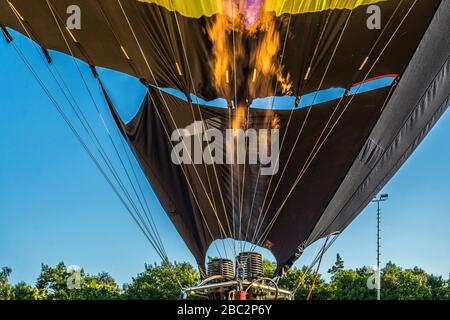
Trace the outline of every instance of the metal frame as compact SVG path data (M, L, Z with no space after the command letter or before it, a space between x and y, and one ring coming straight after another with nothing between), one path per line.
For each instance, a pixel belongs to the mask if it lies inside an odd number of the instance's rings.
M187 299L192 296L199 295L203 295L211 293L220 289L226 290L230 292L237 291L247 291L251 288L252 289L260 289L274 296L274 299L270 300L292 300L292 292L284 289L279 289L277 286L260 283L260 281L265 280L269 281L264 278L258 279L254 281L249 281L245 280L241 281L235 280L222 282L212 283L207 283L210 281L217 280L217 276L215 279L206 279L201 283L197 286L192 287L183 289L181 299Z

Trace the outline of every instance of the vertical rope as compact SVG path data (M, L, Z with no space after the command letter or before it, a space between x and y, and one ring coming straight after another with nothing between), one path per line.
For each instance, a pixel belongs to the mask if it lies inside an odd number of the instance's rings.
M325 241L317 268L315 273L314 278L307 296L306 300L310 300L311 296L315 286L316 281L318 277L319 272L323 258L324 254L325 254L327 245L329 238L329 236L328 236Z

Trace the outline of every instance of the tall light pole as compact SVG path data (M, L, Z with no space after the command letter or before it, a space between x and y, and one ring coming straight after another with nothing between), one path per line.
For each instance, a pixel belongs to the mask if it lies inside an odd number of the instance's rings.
M377 296L377 300L381 300L381 280L380 259L380 232L381 214L381 210L380 203L388 200L388 194L381 194L379 197L371 201L377 203L377 276L376 280Z

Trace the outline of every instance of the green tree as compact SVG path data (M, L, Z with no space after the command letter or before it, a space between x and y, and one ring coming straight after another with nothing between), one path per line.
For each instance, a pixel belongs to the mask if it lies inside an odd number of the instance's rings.
M432 298L431 287L427 284L428 277L424 271L417 268L413 269L402 270L402 269L391 262L390 261L382 271L381 291L382 299L395 300L427 300Z
M189 287L195 285L199 278L198 274L194 268L188 263L172 263L164 262L159 265L155 263L154 265L145 265L145 271L132 278L132 283L124 285L124 299L144 299L155 300L159 299L168 300L180 299L181 288Z
M332 276L332 280L340 271L344 270L344 262L339 253L338 253L336 257L336 259L335 263L328 271Z
M51 300L68 300L72 299L72 290L69 289L67 285L67 280L72 274L68 272L64 263L60 261L55 267L51 267L45 264L41 264L41 272L39 276L36 283L36 288L47 291L48 293L48 298ZM84 274L83 270L81 273Z
M182 287L189 287L195 285L199 278L197 273L189 263L166 263L149 265L145 265L145 271L137 275L130 284L124 285L122 291L109 273L104 272L94 275L85 274L84 270L80 270L79 289L68 289L68 280L72 273L67 268L64 263L60 261L54 268L42 263L40 274L34 287L22 282L15 285L10 284L9 280L12 270L6 267L0 269L0 299L33 300L58 299L62 300L75 299L100 300L127 299L178 299ZM450 279L447 280L440 276L429 275L422 269L417 267L403 270L390 261L382 271L382 299L407 300L419 299L423 300L430 299L439 300L450 299ZM312 292L311 299L320 300L334 299L339 300L360 300L375 299L376 294L375 290L369 290L367 284L370 274L367 267L356 269L344 269L344 263L341 257L337 255L335 265L328 271L332 274L331 281L327 282L319 274L316 281ZM294 268L290 270L280 279L278 284L280 288L296 291L295 298L301 300L305 300L312 285L314 277L314 271L304 267L300 269ZM276 268L276 264L267 260L263 260L263 272L265 276L271 278Z
M333 279L330 285L332 289L333 295L333 299L338 300L370 300L375 298L375 294L373 290L369 290L367 286L367 281L369 277L368 268L361 268L354 270L341 270L335 274Z
M120 298L122 293L115 281L108 273L104 272L93 276L85 276L81 278L80 285L80 289L75 291L76 295L74 295L74 298L85 300L112 300Z
M312 284L314 280L314 272L310 270L305 266L301 269L293 268L286 273L279 281L279 287L285 289L295 292L295 300L304 300L306 299L311 288ZM315 300L326 300L330 299L332 295L329 284L322 278L320 274L319 274L316 280L310 299Z
M264 259L263 262L263 271L264 277L271 278L274 276L276 268L276 263L270 261L266 259Z
M121 291L114 280L109 274L104 272L94 276L86 275L84 270L80 270L79 288L69 288L68 283L68 279L73 273L68 271L64 263L60 262L57 266L53 267L43 264L42 263L41 271L36 284L36 289L48 291L48 298L52 300L97 300L116 299L121 296Z
M313 281L314 275L311 269L307 271L307 267L305 265L302 269L294 268L291 269L280 278L278 283L278 287L292 291L296 290L295 295L295 299L300 300L305 300L311 287ZM320 275L319 275L316 281L312 295L311 294L311 299L316 300L326 300L330 298L332 293L331 293L329 285L324 281ZM276 267L276 263L265 260L263 262L263 272L265 277L272 278L275 272Z
M14 286L14 299L17 300L45 300L48 298L47 293L45 289L40 289L33 287L29 285L24 282L19 282L18 284Z
M442 276L429 275L427 281L427 283L431 290L431 299L434 300L450 300L450 280L444 280Z
M8 267L3 267L0 271L0 300L9 300L14 298L14 294L13 289L9 282L9 277L12 271L12 269Z

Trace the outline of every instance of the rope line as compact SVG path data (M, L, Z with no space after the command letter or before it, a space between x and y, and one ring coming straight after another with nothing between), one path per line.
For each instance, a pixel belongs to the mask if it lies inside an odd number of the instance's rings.
M98 140L90 125L63 79L59 72L55 67L55 74L49 66L50 60L43 56L43 51L39 50L37 43L33 42L35 48L48 70L69 104L72 110L94 144L97 150L122 191L130 202L131 206L135 209L135 204L130 198L129 194L125 188L111 162ZM31 34L29 23L25 26L26 22L18 17L16 12L10 5L11 9L27 35L30 39L34 38ZM162 251L158 249L150 232L140 216L139 216L142 226L139 224L140 228L145 228L149 234L144 233L147 238L152 238L150 242L160 256L162 256ZM38 76L25 56L22 52L18 53L22 60L30 70L34 77ZM42 80L38 77L38 83L47 95L51 94L50 91ZM70 124L74 127L67 116L66 117ZM62 80L62 84L58 79L57 76ZM49 100L54 100L56 103L56 99L53 98ZM71 100L71 98L75 104L75 107ZM19 49L15 46L16 51Z
M261 162L259 166L253 194L250 208L249 219L246 231L245 240L248 240L248 236L249 228L251 221L253 213L254 203L256 197L257 191L259 185L258 183L260 178L261 168ZM288 40L291 26L292 14L289 14L288 25L287 23L285 38L284 36L282 51L278 63L279 68L282 67ZM278 79L276 79L274 87L273 96L274 94L271 104L270 110L272 110L274 106L276 94L278 89ZM290 9L290 13L292 13L294 5L294 0L292 0ZM269 182L268 190L270 188L270 184L273 177L272 175ZM283 8L287 0L284 0L282 6ZM260 216L258 216L258 220L255 226L257 227Z
M323 258L324 255L326 251L326 247L329 239L329 236L328 236L325 241L322 251L314 277L309 291L307 296L306 300L310 300L312 293L315 287L315 284L317 280L319 273L319 272Z
M340 120L359 91L361 87L358 87L356 93L351 97L341 113L329 131L327 135L318 148L308 163L306 162L288 194L269 225L261 236L261 243L263 238L267 236L273 226L274 223L278 217L282 209L286 203L292 192L298 184L306 171L308 169L322 147L329 137ZM367 73L363 81L367 80L368 77L377 64L403 24L415 6L418 0L415 0L405 15L402 19L385 45Z
M157 247L152 240L145 229L136 217L132 210L126 202L99 162L98 160L89 148L78 131L71 122L57 101L51 93L43 80L39 76L19 47L13 42L11 42L16 52L21 60L30 72L57 111L60 116L74 135L76 139L81 145L83 149L94 163L97 168L105 179L126 209L143 233L144 235L160 257L164 260L164 255L156 249Z
M178 32L182 45L185 61L187 66L190 79L193 91L195 96L197 97L197 92L195 86L194 80L192 74L186 48L184 42L179 23L177 13L174 9L173 14L174 14ZM216 182L219 193L220 199L222 204L227 225L231 236L231 229L228 217L224 199L221 186L218 177L214 160L212 164ZM203 116L198 99L197 100L197 106L198 110L205 134L207 141L209 141L208 135L208 131ZM205 169L206 174L207 172L208 181L210 185L211 195L212 193L211 183L209 176L208 171L204 163ZM212 159L212 152L210 144L208 142L207 146ZM189 99L191 106L192 106L191 99Z
M303 121L300 129L297 135L293 146L290 151L286 165L284 167L278 182L270 200L266 210L262 216L261 223L257 227L256 231L252 240L253 243L257 241L260 242L260 238L258 241L258 236L261 228L266 217L271 204L286 170L298 142L302 134L310 115L312 108L310 107L307 112ZM338 40L330 58L327 64L327 66L323 75L320 82L313 101L317 98L318 92L321 89L330 68L333 61L338 48L342 40L344 34L347 29L350 20L352 16L353 11L350 11L342 30L340 33ZM265 201L260 209L260 216L264 209ZM292 115L294 108L291 111L290 118ZM289 119L288 124L292 123ZM268 196L268 190L265 195ZM289 129L287 127L286 131ZM279 161L279 159L276 160Z
M122 4L121 0L118 0L118 3L129 27L137 44L146 65L161 97L164 105L174 125L176 126L176 123L156 79L141 45L127 14ZM185 176L186 181L193 197L196 202L203 219L212 239L215 239L206 221L206 219L195 195L195 193L189 181L186 173L183 167L181 166L182 171ZM210 198L209 197L197 171L194 165L194 170L198 177L207 198L214 212L219 226L219 230L224 234L225 234L222 224L221 224ZM173 146L171 139L164 122L159 111L151 94L149 93L151 99L155 106L158 116L164 127L168 139L172 146Z
M152 232L149 231L155 239L154 241L158 243L161 251L167 256L164 246L159 236L156 226L153 222L152 214L148 206L144 206L143 201L139 195L122 157L114 140L111 134L111 132L107 124L88 84L70 47L66 37L58 21L58 17L61 22L61 17L56 12L52 4L47 0L47 4L52 14L54 21L57 26L62 37L71 55L75 66L82 80L82 82L94 106L100 121L105 130L123 169L136 197ZM137 181L137 176L129 158L129 160L130 168ZM129 157L125 149L124 149L128 159ZM97 77L96 77L99 82L101 80ZM143 195L142 198L146 199Z

